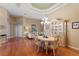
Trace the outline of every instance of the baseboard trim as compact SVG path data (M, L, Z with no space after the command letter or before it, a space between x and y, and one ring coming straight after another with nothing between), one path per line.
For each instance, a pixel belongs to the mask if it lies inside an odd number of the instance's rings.
M79 51L79 48L74 47L69 45L68 47Z

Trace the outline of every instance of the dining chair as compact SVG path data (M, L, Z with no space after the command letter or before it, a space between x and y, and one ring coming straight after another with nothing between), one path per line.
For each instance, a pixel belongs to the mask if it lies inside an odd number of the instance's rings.
M52 49L54 57L56 54L56 50L59 46L59 36L54 37L55 41L52 42L52 40L48 46L48 48Z
M46 54L48 54L48 49L50 48L53 52L54 57L56 54L55 55L56 51L56 50L59 46L59 36L57 36L55 37L54 38L55 41L48 41L50 42L45 41L45 44L44 49L46 50Z
M40 40L38 40L38 36L37 35L34 39L34 44L36 51L37 52L38 52L41 44Z
M37 52L45 50L44 49L45 44L44 41L39 40L38 36L37 35L34 41L35 47ZM43 36L40 36L40 40L41 38Z

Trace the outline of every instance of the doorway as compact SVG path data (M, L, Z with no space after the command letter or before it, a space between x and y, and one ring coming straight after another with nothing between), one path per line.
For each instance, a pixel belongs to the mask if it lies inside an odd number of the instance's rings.
M16 37L22 37L22 24L16 24L15 28L15 32L17 33L15 33Z

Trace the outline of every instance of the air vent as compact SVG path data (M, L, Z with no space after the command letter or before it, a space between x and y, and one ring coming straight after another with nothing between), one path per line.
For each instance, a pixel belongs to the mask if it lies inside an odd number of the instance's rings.
M20 3L16 3L16 7L20 7L22 5Z
M27 13L24 13L24 15L27 15Z

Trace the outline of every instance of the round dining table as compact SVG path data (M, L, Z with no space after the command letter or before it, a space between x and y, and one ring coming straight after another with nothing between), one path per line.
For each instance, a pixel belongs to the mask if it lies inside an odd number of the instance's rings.
M37 37L39 41L43 41L45 44L44 48L45 46L46 49L46 55L48 52L47 53L48 50L48 43L50 42L55 43L56 40L58 40L54 38L56 37L50 37L46 38L42 36L39 36Z
M38 36L38 38L37 36L38 40L45 41L49 41L47 42L51 41L55 41L56 40L55 37L48 37L46 38L42 36Z

